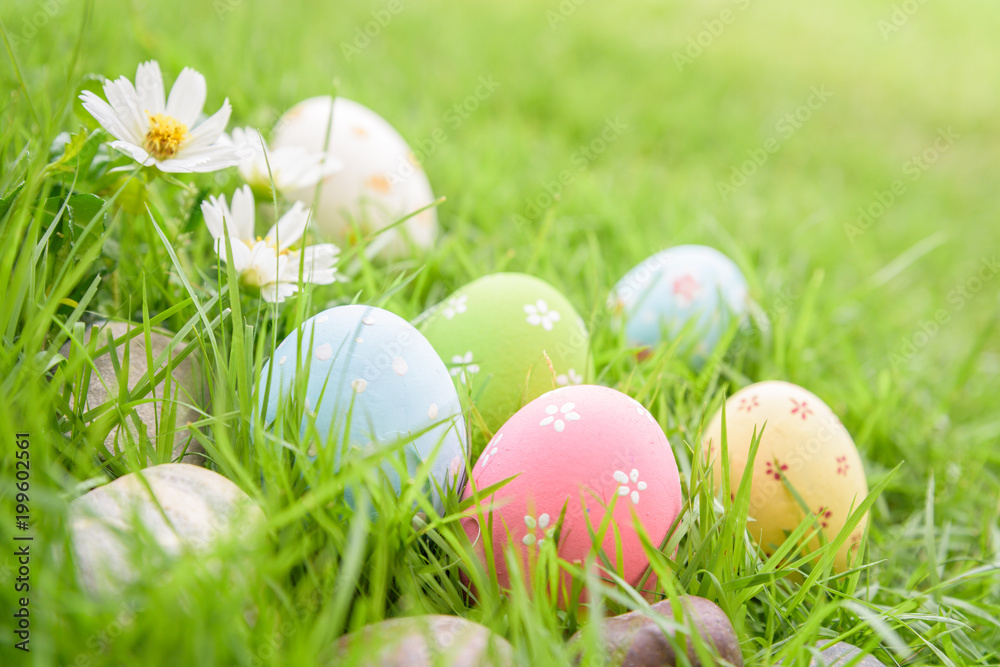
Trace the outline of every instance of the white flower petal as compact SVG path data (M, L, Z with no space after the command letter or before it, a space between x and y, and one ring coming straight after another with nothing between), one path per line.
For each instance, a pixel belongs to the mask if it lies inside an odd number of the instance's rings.
M231 106L227 98L218 111L190 131L189 139L184 144L180 152L184 152L209 146L217 142L223 134L231 116Z
M155 166L161 171L167 173L203 173L215 171L228 167L233 166L232 160L214 160L210 158L203 157L191 158L175 158L157 161Z
M630 478L632 482L634 482L638 481L639 474L637 469L632 469L630 474Z
M546 513L544 513L538 517L538 525L543 529L547 527L550 521L550 516Z
M236 148L222 144L212 144L214 145L188 150L181 149L174 158L158 162L158 168L163 171L174 172L210 172L238 165L239 160Z
M166 103L165 113L189 127L193 126L204 106L207 93L207 88L204 76L190 68L184 68L174 83Z
M630 491L629 487L625 486L620 486L617 490L617 492L619 496L623 496L628 495Z
M202 202L201 207L202 212L206 225L213 237L217 239L223 236L223 232L225 227L225 220L231 217L224 196L216 197L210 196L208 200Z
M283 258L278 256L271 247L270 249L265 242L261 241L255 243L251 249L251 255L248 264L248 268L255 270L259 277L261 285L277 282L283 262Z
M614 480L621 484L627 484L629 480L627 476L624 472L620 471L615 471L613 475Z
M278 283L274 283L260 287L260 293L263 300L270 303L279 302L283 301L283 297L279 299L278 290Z
M105 95L109 104L125 129L126 135L123 139L139 145L143 142L149 127L148 117L140 107L135 89L131 82L125 77L121 77L117 80L105 82L104 89Z
M232 219L227 223L231 234L241 240L252 241L255 237L254 231L255 227L255 205L252 191L249 186L245 185L235 191L232 196L231 213Z
M110 144L111 148L118 150L128 155L144 166L152 166L155 162L155 158L143 149L129 142L123 141L115 141Z
M539 425L544 427L554 422L554 417L550 416L549 416L547 417L546 417L540 421Z
M83 106L112 136L119 140L134 143L142 139L135 137L133 132L126 128L110 105L91 91L85 91L79 96Z
M537 524L535 519L529 515L527 515L523 518L525 523L528 528L533 530Z
M165 94L162 74L157 61L152 60L138 65L135 80L135 91L140 110L152 114L163 113L165 109L164 100Z
M266 238L273 243L277 243L279 250L286 249L301 239L309 219L310 210L305 208L301 201L296 201L290 210L283 215L267 234Z
M633 504L638 504L639 500L639 495L638 491L632 491L631 496L630 495Z
M231 256L227 257L225 243L225 239L220 237L215 241L216 251L222 261L232 264L234 269L237 274L241 273L250 266L251 260L251 251L249 247L242 242L236 239L230 239L230 244L232 252Z

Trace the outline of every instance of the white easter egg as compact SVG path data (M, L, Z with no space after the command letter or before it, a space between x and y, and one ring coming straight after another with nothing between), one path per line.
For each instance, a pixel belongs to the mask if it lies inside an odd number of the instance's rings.
M354 229L356 224L362 235L368 235L432 203L434 196L425 172L403 137L381 116L355 101L339 97L334 101L327 95L304 100L287 111L275 127L271 144L275 149L287 146L298 146L314 152L326 152L344 164L342 169L325 177L319 185L319 199L313 211L316 228L327 239L340 244L356 242ZM379 235L369 243L367 252L391 257L405 254L409 247L403 235L419 248L428 248L438 235L435 208L430 208L410 218L400 226ZM288 192L290 196L310 206L314 200L314 186Z

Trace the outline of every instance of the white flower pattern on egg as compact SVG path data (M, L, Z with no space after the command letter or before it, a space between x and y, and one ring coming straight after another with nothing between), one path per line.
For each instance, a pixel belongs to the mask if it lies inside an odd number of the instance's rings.
M637 469L633 468L629 474L619 470L616 470L613 475L614 480L619 484L617 491L617 495L622 496L629 496L633 504L639 504L640 492L646 490L647 486L646 481L639 481L639 473ZM635 489L631 488L634 483Z
M567 373L558 375L555 380L557 385L562 386L583 384L583 377L572 368L570 368Z
M539 424L542 428L552 425L556 432L561 432L565 429L566 423L578 420L581 418L580 414L574 411L575 405L574 403L569 402L562 405L561 407L554 404L549 405L545 410L547 416L542 419Z
M488 443L487 448L482 461L482 468L485 468L490 460L497 455L498 451L497 447L504 434L499 433Z
M529 515L524 516L525 524L529 531L522 539L522 543L528 546L537 544L538 547L543 546L545 539L553 537L555 526L549 527L551 520L550 514L544 513L537 517L537 519ZM535 532L537 528L541 530L542 536L538 537Z
M458 377L462 384L467 384L473 374L474 375L480 371L479 365L474 363L472 351L468 351L463 355L454 355L452 358L452 366L450 373L452 377Z
M402 376L406 374L408 370L408 365L406 361L401 357L396 356L393 360L391 365L393 370L397 375Z
M458 314L466 312L467 308L467 295L461 295L449 298L443 309L442 314L446 319L451 320Z
M551 310L543 299L538 299L535 304L528 304L524 306L524 310L527 315L527 321L530 325L535 326L541 325L547 331L551 331L555 322L559 322L560 316L559 311Z
M644 416L653 423L658 425L658 423L654 417L651 414L640 402L633 398L629 396L629 400L636 408L636 410L639 415Z

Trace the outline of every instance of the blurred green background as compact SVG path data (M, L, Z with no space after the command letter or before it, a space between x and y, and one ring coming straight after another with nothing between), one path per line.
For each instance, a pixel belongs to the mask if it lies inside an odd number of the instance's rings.
M750 371L750 380L781 378L802 384L828 401L856 437L873 483L901 460L906 463L883 496L873 537L876 556L891 558L884 579L898 584L925 564L923 536L907 544L881 530L924 512L929 482L942 542L938 562L971 556L996 563L1000 457L1000 334L1000 198L996 197L1000 136L1000 4L980 0L961 3L757 0L726 2L583 1L272 3L252 0L49 2L5 3L1 117L7 133L0 168L9 170L25 144L81 124L68 110L82 75L133 76L138 61L158 59L169 85L185 65L207 75L211 112L228 96L235 124L269 129L284 110L304 98L336 91L377 111L398 129L421 156L436 194L448 197L438 211L444 235L427 260L436 280L396 305L409 317L474 277L500 269L533 271L563 290L583 313L599 308L613 282L646 256L666 246L692 242L716 246L740 263L775 331L772 352ZM995 618L998 601L994 584L975 602ZM542 224L554 192L559 198L550 225Z

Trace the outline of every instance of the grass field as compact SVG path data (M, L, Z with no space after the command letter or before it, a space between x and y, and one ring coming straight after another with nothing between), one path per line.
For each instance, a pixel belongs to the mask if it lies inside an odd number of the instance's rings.
M523 590L504 597L478 572L478 605L461 593L456 523L447 517L417 538L407 508L383 500L374 526L355 519L336 493L356 470L304 484L255 442L254 384L274 342L322 308L354 300L379 305L411 319L472 278L502 270L531 272L561 289L590 323L598 382L626 391L651 408L677 453L691 517L674 564L661 558L660 585L718 601L735 623L747 664L807 664L805 645L836 636L873 651L885 664L1000 664L1000 333L1000 198L995 197L1000 144L1000 6L984 0L962 3L669 2L401 2L397 13L382 3L309 3L308 9L250 0L5 3L0 143L0 196L26 184L0 208L0 332L0 422L3 433L0 520L0 664L63 665L140 664L319 664L340 635L384 618L422 613L456 614L485 624L511 641L526 665L569 664L566 640L586 619L532 602ZM362 102L388 119L421 155L435 192L448 198L437 210L444 234L428 254L390 263L342 262L347 282L312 288L274 310L217 284L217 259L198 212L199 197L234 190L237 175L180 176L192 192L157 182L145 194L128 184L109 210L107 229L57 250L45 232L71 187L94 193L86 174L47 166L56 134L98 127L74 100L91 75L133 77L137 62L158 59L169 84L186 65L206 74L209 111L230 98L236 124L269 129L284 110L305 97L334 92ZM152 559L139 565L145 580L127 599L94 600L79 587L66 555L66 504L80 493L142 465L138 449L99 459L104 434L76 420L59 386L81 379L85 364L53 357L79 322L111 317L186 332L204 361L212 402L193 434L216 469L259 500L268 518L268 540L247 552L214 560L192 557L165 572ZM870 487L886 484L872 507L866 567L844 576L776 577L749 551L739 523L711 531L710 496L693 467L701 427L727 393L763 379L788 379L817 393L840 415L864 457ZM654 251L684 242L716 246L739 263L770 326L697 373L666 354L638 364L608 327L604 299L617 278ZM14 433L31 433L31 653L14 650L15 577ZM170 437L143 445L157 462L169 459ZM622 591L603 602L611 614L637 603ZM144 196L157 219L127 210Z

